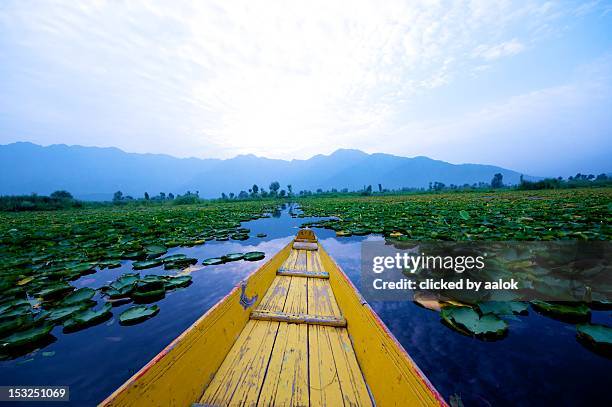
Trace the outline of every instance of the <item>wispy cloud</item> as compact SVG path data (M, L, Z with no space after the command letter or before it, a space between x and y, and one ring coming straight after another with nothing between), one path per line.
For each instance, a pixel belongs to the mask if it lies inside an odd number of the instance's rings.
M162 2L133 0L128 2L39 2L35 8L26 2L5 2L0 8L0 54L7 57L0 71L0 112L12 125L0 126L0 139L24 137L39 141L119 146L130 151L161 151L181 156L232 156L241 152L276 157L303 157L345 146L363 147L376 138L378 151L386 148L383 134L395 133L411 118L398 119L404 107L460 80L465 72L479 72L530 48L532 43L554 31L553 22L576 11L573 7L545 2L494 2L483 0L445 2L431 1L322 1L295 2L279 1Z
M473 52L474 56L481 57L488 61L497 59L501 57L512 56L517 54L523 51L525 47L521 42L516 39L511 39L513 40L503 42L499 44L495 45L479 45Z

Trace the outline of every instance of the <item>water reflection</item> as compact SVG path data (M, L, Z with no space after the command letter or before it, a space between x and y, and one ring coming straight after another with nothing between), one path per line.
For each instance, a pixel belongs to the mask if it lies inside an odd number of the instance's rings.
M575 327L531 312L529 316L510 321L510 335L503 341L488 343L458 334L442 325L438 314L407 302L377 302L371 304L421 369L447 400L453 394L459 394L465 405L487 406L492 405L589 404L609 400L607 392L611 362L587 350L575 341ZM157 316L135 326L120 326L115 318L130 304L113 307L114 318L104 323L79 332L64 334L61 327L55 327L52 333L58 339L44 348L14 360L0 362L0 384L5 385L69 385L72 405L93 405L107 396L230 291L233 287L290 241L302 223L318 219L314 218L291 218L290 207L269 217L242 224L251 230L250 239L243 241L209 242L201 246L171 249L167 255L181 253L201 260L234 252L263 251L267 259L255 262L242 261L189 269L194 282L189 287L168 292L165 298L157 302L161 310ZM355 284L359 288L361 241L383 240L381 236L353 237L336 239L333 231L316 229L322 244ZM132 272L131 262L123 262L120 268L101 271L84 277L74 283L78 287L101 287L126 272ZM593 322L610 320L610 312L593 312ZM142 271L141 275L170 273L159 267ZM264 239L255 236L260 233L268 234Z

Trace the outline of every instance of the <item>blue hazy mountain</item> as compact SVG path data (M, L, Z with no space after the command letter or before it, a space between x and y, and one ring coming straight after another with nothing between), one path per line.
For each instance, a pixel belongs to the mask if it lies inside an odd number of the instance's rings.
M305 160L281 160L245 155L223 160L219 159L176 158L168 155L126 153L119 149L60 145L42 146L24 142L0 145L0 194L47 194L59 189L65 189L82 199L110 199L114 191L120 190L125 194L140 198L146 190L152 196L162 192L183 193L188 190L199 191L201 197L217 197L223 192L230 193L249 189L254 183L267 189L271 181L278 180L284 189L287 184L292 184L294 191L338 188L356 190L371 184L376 191L379 182L384 188L425 187L435 181L459 185L490 181L494 173L501 172L506 184L518 184L520 173L491 165L471 164L457 165L424 157L411 158L379 153L368 154L358 150L341 149L329 155L317 155Z

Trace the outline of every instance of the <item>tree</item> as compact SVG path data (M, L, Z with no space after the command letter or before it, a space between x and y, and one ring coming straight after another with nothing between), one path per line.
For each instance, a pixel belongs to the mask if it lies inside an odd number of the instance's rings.
M382 185L380 182L378 185L379 192L382 192L383 188L382 190Z
M257 196L259 191L259 188L255 183L252 188L252 194L255 196Z
M149 192L145 192L144 195L145 200L149 200L150 198L149 194L147 193Z
M281 189L279 193L280 198L281 197L285 197L286 193L287 192L283 189Z
M292 185L290 184L287 185L288 195L291 196L292 196Z
M280 185L278 181L274 181L270 184L269 188L272 195L276 195L276 194L280 187Z
M222 192L221 197L221 199L226 200L227 198L227 196L225 192Z
M238 196L239 199L244 199L248 198L248 193L246 191L242 190L242 192L241 190Z
M491 183L491 187L496 189L497 188L501 188L504 186L503 183L503 175L500 173L496 173L493 177Z
M168 199L172 200L174 199L174 195L173 193L169 193L168 195Z
M160 192L159 195L161 200L165 200L166 198L166 194L164 192Z
M123 193L120 191L116 191L113 196L113 202L120 202L123 198Z
M61 199L73 199L73 198L72 194L67 191L63 190L59 190L54 192L50 195L52 197L50 198Z
M229 194L229 198L232 199L234 199L235 195L233 192L230 192Z

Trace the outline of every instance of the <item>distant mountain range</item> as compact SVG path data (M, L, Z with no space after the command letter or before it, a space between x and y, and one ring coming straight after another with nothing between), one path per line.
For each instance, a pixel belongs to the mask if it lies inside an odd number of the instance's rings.
M47 194L60 189L68 190L77 198L89 200L109 200L115 191L120 190L126 195L141 197L146 190L152 197L160 192L183 193L188 190L199 191L201 197L218 197L223 192L230 193L248 189L254 184L268 188L271 181L279 181L283 189L291 183L294 191L338 188L357 190L371 184L376 191L379 182L384 188L395 189L406 187L427 187L431 181L459 185L490 181L495 173L501 173L505 184L518 184L520 173L491 165L471 164L457 165L420 156L411 158L379 153L368 154L358 150L341 149L329 155L318 155L306 160L283 160L244 155L229 159L183 159L161 154L143 154L127 153L116 148L105 148L61 145L42 146L25 142L0 145L0 195L37 193Z

